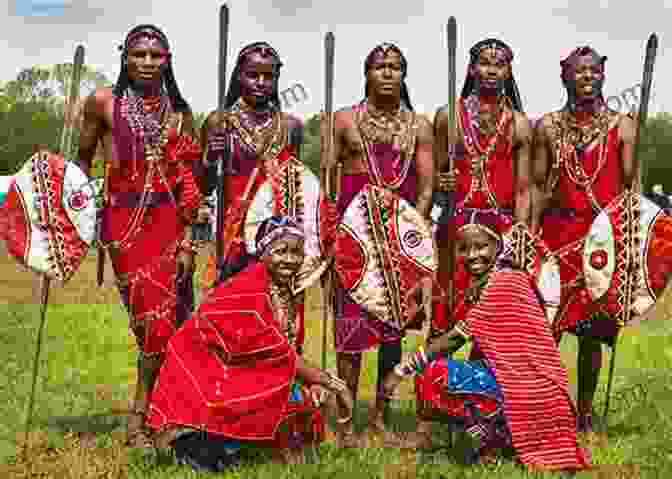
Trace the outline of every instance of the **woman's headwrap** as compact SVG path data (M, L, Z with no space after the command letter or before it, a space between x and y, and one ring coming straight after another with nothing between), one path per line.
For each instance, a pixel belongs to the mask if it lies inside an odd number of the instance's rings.
M467 70L467 74L461 94L461 98L466 98L476 91L478 83L478 79L474 70L477 63L482 52L487 49L494 49L499 56L505 61L511 65L514 57L512 49L505 43L499 39L489 38L476 43L470 50L470 62ZM513 109L520 112L523 112L522 100L512 71L510 78L505 81L503 87L503 93L510 99Z
M166 51L168 56L166 62L161 68L162 85L170 99L174 111L179 112L189 112L190 108L188 104L184 99L181 94L176 81L172 66L172 57L168 40L166 36L158 27L148 24L142 24L132 29L127 35L123 45L118 47L121 52L121 62L120 73L113 91L114 95L118 96L122 96L130 84L130 80L128 74L128 56L129 50L135 41L142 37L149 37L158 40Z
M367 76L368 72L372 66L374 60L377 55L385 55L390 51L394 51L400 56L402 72L401 89L401 105L411 111L414 111L411 103L407 85L405 81L407 74L408 63L400 48L391 43L382 43L374 48L367 56L364 63L364 75ZM365 84L365 98L368 98L369 94L369 85L367 80Z
M225 102L225 108L228 109L232 107L241 96L241 87L239 78L240 72L248 56L253 53L259 53L263 56L271 56L275 61L275 66L277 73L283 65L278 53L271 45L266 42L254 42L244 47L240 52L237 58L235 67L231 76L227 96ZM276 78L271 99L271 107L279 111L281 110L281 104L279 96L277 78Z
M255 237L256 253L259 258L263 257L267 254L270 247L275 241L289 237L300 239L305 239L305 234L298 222L291 217L283 216L274 216L266 219L260 224Z
M470 230L476 230L484 232L497 241L497 252L496 256L498 265L503 265L511 263L513 258L513 252L508 242L504 241L504 237L511 229L513 224L511 218L494 209L478 209L458 208L453 218L453 238L457 238L460 233Z

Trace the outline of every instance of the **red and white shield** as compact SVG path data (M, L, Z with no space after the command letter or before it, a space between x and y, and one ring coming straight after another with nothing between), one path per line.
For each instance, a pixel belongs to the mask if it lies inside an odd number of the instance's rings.
M395 328L401 330L414 319L409 295L419 285L434 277L438 268L438 260L430 223L408 202L389 190L368 184L353 199L347 208L336 234L335 268L343 286L355 302L375 317Z
M328 264L322 253L320 245L319 219L321 194L319 180L307 167L292 154L279 158L277 163L268 166L266 177L254 194L244 221L243 230L246 251L252 255L256 253L255 238L259 225L266 219L275 215L292 217L300 224L305 234L304 248L305 252L304 264L298 272L294 289L295 293L301 292L316 282L327 268Z
M43 151L32 156L17 173L3 205L2 235L6 242L8 251L19 263L36 272L66 283L77 270L95 240L97 212L96 200L101 186L101 181L91 181L76 164L65 160L62 156Z
M640 194L625 191L597 216L584 242L583 267L587 288L593 301L605 302L622 327L644 317L651 309L666 287L672 271L672 218L654 203Z

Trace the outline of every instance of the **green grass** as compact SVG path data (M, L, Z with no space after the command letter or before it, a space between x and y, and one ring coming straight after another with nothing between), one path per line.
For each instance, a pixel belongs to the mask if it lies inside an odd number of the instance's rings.
M54 305L49 309L42 353L33 428L41 433L48 446L65 453L67 431L96 433L97 443L91 454L105 455L125 429L125 418L118 410L126 408L135 380L135 343L129 333L127 316L118 304L77 305ZM672 477L672 383L669 372L672 365L672 328L662 320L625 333L619 345L607 447L592 448L594 462L603 465L638 465L642 477ZM426 477L501 478L556 477L525 472L508 459L497 468L460 465L462 440L458 440L455 449L446 448L432 455L402 457L396 449L377 449L338 451L329 443L321 446L317 463L289 468L269 463L267 452L253 447L246 448L243 467L217 477L241 478L338 477ZM33 305L0 305L0 348L4 353L0 365L0 458L11 465L23 426L25 408L29 395L32 361L39 322L38 308ZM183 467L179 467L168 457L157 460L131 457L127 465L127 477L148 478L192 478L200 476ZM398 431L414 429L414 406L410 398L410 384L402 391L407 399L396 402L392 418ZM376 353L368 353L365 358L361 383L362 399L371 398L375 381ZM319 314L312 313L307 323L309 340L307 355L319 364L320 332ZM575 339L569 335L560 346L570 373L570 382L575 383ZM601 406L607 379L609 354L605 354L605 364L596 405ZM445 443L447 439L445 427L437 426L436 437ZM363 406L358 412L358 424L362 427L367 416ZM413 349L420 339L412 336L406 344L406 350ZM409 476L393 474L405 466L414 473ZM329 354L328 366L335 367L334 354ZM309 301L314 306L317 296L313 292ZM660 316L668 314L660 308ZM85 477L74 475L53 477Z

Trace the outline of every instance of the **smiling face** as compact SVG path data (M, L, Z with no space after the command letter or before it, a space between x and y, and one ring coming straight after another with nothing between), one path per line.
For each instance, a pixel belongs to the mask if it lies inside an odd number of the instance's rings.
M506 53L503 49L492 47L482 49L476 62L472 67L472 74L478 78L481 88L485 90L495 90L506 80L510 78L511 74L511 65Z
M160 83L162 74L161 67L169 60L169 54L161 42L156 36L148 35L142 35L133 41L129 47L127 60L128 62L128 72L129 78L133 83L140 84L155 84Z
M389 49L385 51L378 51L372 56L367 73L367 81L369 93L378 96L387 96L400 97L403 77L403 65L401 55L393 49Z
M458 254L463 256L466 269L472 276L481 276L489 271L494 266L496 257L498 250L498 241L493 235L486 232L483 228L476 227L464 228L460 233L458 241Z
M604 73L599 59L594 54L589 54L578 57L572 68L571 79L573 82L577 99L591 99L599 97L602 92L602 88L604 80Z
M304 239L296 237L289 236L273 242L264 256L263 261L275 283L285 286L289 285L303 263L305 255L304 248Z
M267 104L271 99L275 92L279 75L279 71L276 59L271 55L264 55L260 52L252 52L245 57L240 69L239 80L241 88L241 95L247 104L254 106L261 106Z

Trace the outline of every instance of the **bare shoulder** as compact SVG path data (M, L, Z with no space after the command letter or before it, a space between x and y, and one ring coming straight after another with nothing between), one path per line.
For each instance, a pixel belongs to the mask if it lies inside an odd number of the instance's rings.
M85 109L87 114L92 115L102 116L106 110L108 110L114 99L114 95L112 87L101 87L93 91L86 100Z
M208 130L210 129L219 127L224 120L227 116L228 113L217 110L212 110L208 115L205 120L203 124Z
M514 110L513 114L513 118L515 123L515 127L516 135L520 138L527 138L531 136L532 130L532 126L529 117L523 113Z
M436 109L434 120L435 125L447 123L449 114L449 104L444 104Z
M304 123L302 119L297 115L283 112L281 113L283 122L286 122L289 128L292 129L298 128L303 129Z
M634 141L636 134L636 127L637 127L635 119L629 115L618 112L613 112L615 117L615 121L618 125L621 138L625 141Z
M334 118L335 128L339 130L348 128L354 126L354 109L351 107L344 107L334 112Z
M560 113L560 111L555 111L544 114L538 122L535 129L536 133L544 136L548 136L555 120Z
M418 129L418 133L420 138L433 139L433 126L431 121L426 114L416 114L416 122Z

